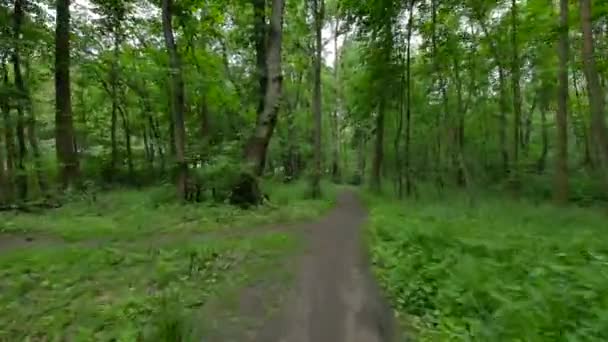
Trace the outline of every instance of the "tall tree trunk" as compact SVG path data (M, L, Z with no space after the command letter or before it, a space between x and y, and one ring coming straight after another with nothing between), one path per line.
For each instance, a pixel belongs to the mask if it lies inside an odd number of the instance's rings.
M602 92L594 54L594 45L592 27L592 19L591 0L580 0L581 23L583 36L583 44L582 55L587 87L592 119L592 130L596 143L599 147L600 153L604 168L608 168L608 132L606 126L604 109L605 111L604 95Z
M118 131L118 116L119 112L118 93L118 77L119 47L119 40L118 33L115 33L114 41L113 56L110 72L111 102L112 100L111 121L111 164L112 176L116 171L119 157L118 152L117 129Z
M254 26L253 39L256 52L256 69L258 80L258 99L257 116L259 120L264 109L264 104L267 89L268 79L267 50L268 26L266 22L266 0L252 0L254 15Z
M560 0L560 33L558 49L559 63L558 77L559 85L557 97L558 108L556 112L557 144L556 172L555 177L554 199L557 203L562 204L566 203L568 199L568 143L567 124L568 102L568 52L569 48L568 39L568 0Z
M317 198L321 196L320 182L322 170L322 160L321 140L322 134L322 111L321 75L322 53L322 31L324 16L324 0L313 0L313 4L315 35L314 81L312 102L313 106L314 126L314 159L312 183L312 194L313 198Z
M518 23L518 10L516 0L511 0L511 20L512 28L511 32L512 52L512 68L511 72L512 76L513 105L514 109L513 134L513 142L512 146L513 150L513 160L512 175L511 179L515 190L518 190L519 186L519 157L521 114L521 103L520 72L519 58L518 33L517 29Z
M295 101L287 113L287 154L286 177L289 182L298 176L298 164L297 157L299 154L297 144L295 113L299 111L300 105L301 90L303 77L303 73L299 73L297 74Z
M284 0L273 0L268 39L267 49L264 54L266 57L267 83L265 91L263 109L258 116L256 126L253 133L249 139L245 149L245 158L252 168L253 173L258 176L262 174L265 164L268 145L272 136L277 120L280 103L282 88L282 77L281 60L284 6Z
M171 87L172 122L174 127L175 147L175 152L177 180L177 194L179 199L185 199L188 168L185 157L185 146L184 103L184 84L182 76L182 68L180 59L174 37L172 26L172 0L162 0L162 23L165 43L169 56Z
M77 180L79 173L79 163L74 143L75 137L72 115L70 75L70 46L69 42L70 26L70 14L69 10L70 0L57 0L55 55L55 123L56 127L55 134L56 152L58 161L60 165L60 179L61 183L64 188L73 183Z
M341 178L339 162L340 160L340 135L339 118L340 96L340 92L339 75L338 71L339 67L339 60L340 56L338 48L339 28L340 19L336 17L335 21L333 42L334 44L334 71L335 91L334 95L335 97L335 106L330 118L332 134L332 162L331 170L333 183L339 183Z
M27 197L28 187L27 173L25 167L25 162L27 151L25 140L25 121L23 108L25 100L24 94L20 92L17 105L17 142L18 146L17 163L17 170L16 180L19 198L24 201ZM12 55L12 62L14 70L15 83L20 90L19 84L23 85L23 81L21 77L20 63L21 25L24 17L23 0L15 0L13 16L13 37L15 46Z
M397 130L395 135L394 144L395 161L395 165L397 176L397 194L399 199L403 199L403 175L400 144L403 137L404 115L405 103L404 105L405 80L405 76L402 70L400 79L399 96L399 106L397 122Z
M407 39L406 66L406 86L407 90L406 103L406 130L405 147L406 191L407 197L411 196L412 190L411 168L410 163L411 158L410 154L411 148L411 91L412 86L411 81L411 39L413 27L413 9L415 0L410 0L409 16L408 20Z
M13 199L14 189L13 185L14 183L14 173L15 151L14 133L12 121L10 117L10 108L8 96L4 95L0 98L0 109L2 114L4 127L4 133L6 170L5 177L7 184L6 183L5 199L10 202ZM8 72L4 58L0 62L0 73L4 87L8 87L9 83Z

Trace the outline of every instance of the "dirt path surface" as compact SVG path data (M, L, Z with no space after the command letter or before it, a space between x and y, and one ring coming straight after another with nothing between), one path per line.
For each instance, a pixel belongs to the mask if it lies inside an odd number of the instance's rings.
M360 231L366 219L365 211L355 194L346 192L339 196L337 207L332 213L316 223L304 226L309 245L301 260L294 287L277 315L265 324L252 341L256 342L384 342L393 340L393 317L390 309L381 296L370 272L360 238Z

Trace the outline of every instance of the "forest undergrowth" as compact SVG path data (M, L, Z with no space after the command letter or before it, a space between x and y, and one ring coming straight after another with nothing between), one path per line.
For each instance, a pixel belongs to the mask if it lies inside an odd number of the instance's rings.
M425 198L400 202L371 195L367 198L371 211L368 238L375 273L407 331L420 341L504 341L509 340L532 341L596 341L608 339L608 243L606 236L606 213L596 208L556 207L549 204L535 204L524 200L518 201L504 197L484 196L473 202L464 194L449 194L441 198Z
M30 247L0 250L0 340L151 340L189 340L202 333L193 329L201 324L191 324L211 297L238 297L234 291L262 279L287 273L276 265L298 247L298 240L287 231L273 230L262 231L258 234L238 234L260 225L309 219L326 212L333 203L333 194L329 191L324 200L307 200L306 184L283 185L269 183L265 186L272 201L256 209L244 210L224 204L177 204L159 195L165 190L155 188L145 191L123 190L100 194L94 204L80 199L61 208L38 214L19 214L3 213L0 238L24 235L34 238ZM42 245L34 245L42 231L47 239L50 234L62 239ZM206 231L220 234L205 235Z

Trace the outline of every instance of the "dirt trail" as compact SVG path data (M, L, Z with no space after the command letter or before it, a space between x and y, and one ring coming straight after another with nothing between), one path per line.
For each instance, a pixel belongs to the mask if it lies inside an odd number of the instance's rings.
M360 238L360 231L366 218L365 210L353 192L345 192L339 196L337 208L322 220L304 227L309 241L308 249L302 258L294 287L279 313L264 325L253 341L258 342L384 342L393 340L393 317L390 309L379 293L369 269Z

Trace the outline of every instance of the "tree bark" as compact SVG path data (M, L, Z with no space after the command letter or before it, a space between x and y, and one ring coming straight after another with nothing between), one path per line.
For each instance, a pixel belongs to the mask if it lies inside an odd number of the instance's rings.
M405 161L406 193L407 197L411 196L412 190L411 168L410 163L411 155L410 157L411 143L411 77L411 39L413 27L413 9L415 0L410 0L409 16L408 20L407 39L406 64L406 86L407 90L406 101L406 127L405 150Z
M14 172L15 150L14 133L12 121L10 117L10 108L8 96L4 95L0 98L0 109L2 113L4 127L5 156L6 166L5 179L7 183L5 194L5 200L10 201L13 199L14 187L13 188L14 180ZM4 58L0 62L0 76L5 87L8 87L9 81L8 76L8 72Z
M604 95L602 92L594 54L594 45L592 27L592 17L591 0L580 0L581 23L583 36L583 47L582 52L583 64L586 80L592 119L592 130L595 140L601 153L600 154L604 168L608 168L608 132L606 126L604 109L605 111Z
M268 46L267 37L268 26L266 22L266 0L252 0L254 15L254 26L253 39L256 52L256 70L258 78L258 105L257 109L258 121L264 109L264 104L267 89L268 79L267 50Z
M25 140L25 121L23 109L24 97L20 92L17 107L17 125L16 123L18 152L17 157L17 169L16 180L19 198L24 201L27 197L28 187L27 175L25 167L25 162L27 151ZM13 16L13 37L15 46L11 57L15 75L15 83L22 83L20 67L20 46L21 25L24 17L23 0L15 0Z
M374 157L372 167L372 180L371 184L373 189L377 192L381 192L381 177L382 165L384 157L384 130L385 108L385 101L384 97L380 99L378 111L376 118L375 127L376 138L375 142Z
M521 114L521 103L520 72L519 57L518 34L517 29L518 23L518 10L516 0L511 0L511 20L512 28L511 32L512 52L512 71L511 69L512 79L513 105L514 109L513 134L513 142L512 146L513 150L512 155L513 159L512 174L511 179L513 183L514 190L518 190L519 186L519 157Z
M166 47L169 56L171 87L172 122L174 127L175 147L176 172L177 176L177 195L180 200L185 200L188 168L185 157L185 146L184 103L184 84L182 76L182 69L180 57L177 48L174 37L172 25L172 0L162 0L162 24Z
M334 93L335 99L335 106L331 116L332 144L332 165L331 167L332 179L334 183L339 183L341 178L340 165L340 137L339 114L340 99L339 84L339 75L338 71L339 65L338 37L339 37L339 25L340 21L337 16L335 20L333 41L334 45L334 73L335 89Z
M556 167L554 195L554 199L557 203L562 204L566 203L568 199L568 141L567 126L568 104L568 52L569 48L568 39L568 0L560 0L560 34L558 48L559 65L558 76L559 87L558 88L557 101L558 107L556 112L557 142L557 150Z
M55 53L55 122L56 128L55 135L56 151L60 172L60 179L61 183L64 188L72 184L77 180L79 173L79 164L77 155L74 144L75 138L72 115L70 75L70 46L69 42L70 26L70 14L69 10L70 0L57 0L57 5Z
M322 110L321 75L322 53L323 46L322 43L322 31L324 16L324 0L313 0L314 23L315 33L315 42L314 75L313 97L312 102L313 106L314 128L313 138L314 142L314 160L312 182L312 194L313 198L317 198L321 196L320 182L322 171L322 153L321 149L322 141Z
M272 136L277 120L280 103L282 88L282 77L281 60L284 6L284 0L273 0L267 49L265 54L268 79L265 91L263 109L258 116L256 126L253 133L249 139L245 149L245 158L250 165L254 174L257 176L261 175L264 169L268 145Z

